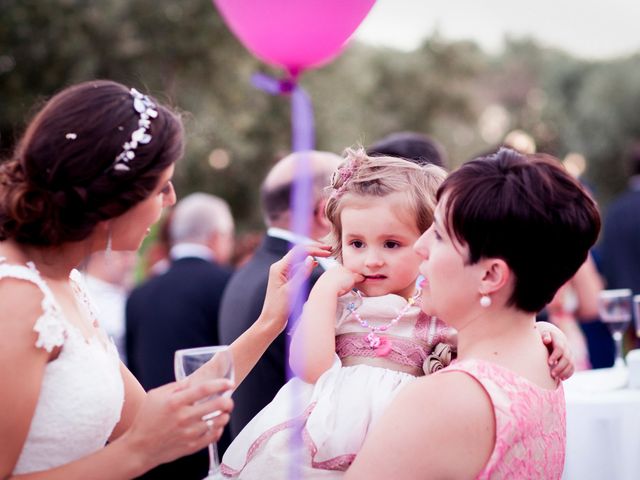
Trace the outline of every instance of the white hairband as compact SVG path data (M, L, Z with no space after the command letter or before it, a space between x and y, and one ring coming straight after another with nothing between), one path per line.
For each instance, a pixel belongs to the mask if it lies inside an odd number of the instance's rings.
M138 121L138 128L132 132L131 139L123 144L123 151L116 156L113 168L117 171L130 171L129 162L135 158L135 150L139 144L146 144L150 142L152 138L147 132L150 125L150 119L158 117L157 107L148 96L141 93L134 88L130 88L130 94L133 98L133 107L140 117Z

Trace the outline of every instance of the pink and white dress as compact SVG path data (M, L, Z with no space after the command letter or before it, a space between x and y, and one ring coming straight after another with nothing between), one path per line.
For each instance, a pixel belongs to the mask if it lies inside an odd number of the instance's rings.
M485 467L476 478L484 480L489 479L543 479L547 480L560 479L563 471L566 445L566 408L563 388L561 384L554 390L544 389L512 371L491 362L470 359L455 362L437 374L453 372L463 372L474 378L486 391L492 402L496 424L496 440L494 449Z
M245 427L226 451L221 468L224 476L251 479L305 478L341 478L358 453L371 426L378 420L401 387L423 374L423 363L436 344L442 342L446 327L441 321L425 315L417 305L407 306L407 299L391 294L380 297L359 297L352 293L339 298L336 325L336 356L333 366L320 377L315 384L308 384L296 378L284 385L273 400ZM372 349L366 337L371 331L362 325L349 310L355 304L360 317L372 326L386 325L406 308L406 313L383 335L384 351ZM362 358L381 358L384 366L372 366L359 363Z

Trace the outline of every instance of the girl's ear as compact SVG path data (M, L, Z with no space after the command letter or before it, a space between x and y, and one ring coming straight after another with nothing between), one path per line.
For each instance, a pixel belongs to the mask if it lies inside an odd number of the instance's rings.
M482 268L481 274L480 291L489 295L502 289L510 282L511 276L511 271L505 260L498 258L491 258L482 260L479 262Z

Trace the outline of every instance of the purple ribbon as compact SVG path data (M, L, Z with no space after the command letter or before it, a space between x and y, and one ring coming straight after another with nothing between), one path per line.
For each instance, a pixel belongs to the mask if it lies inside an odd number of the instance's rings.
M292 152L309 152L315 148L314 119L313 108L310 97L298 84L294 78L278 79L261 73L257 73L252 76L251 82L255 87L272 95L290 95L291 102ZM292 230L297 234L309 238L313 196L313 175L309 155L303 154L295 169L291 194L292 216ZM292 333L296 322L300 317L304 303L308 295L309 287L307 280L297 290L290 293L289 304L289 322L288 331ZM301 458L291 462L288 474L288 479L296 479L300 478L299 466ZM287 371L287 379L294 376L289 366L289 362L285 362ZM304 261L304 255L300 255L299 258L294 258L292 262L296 263ZM288 358L290 336L287 336L286 349ZM297 411L298 405L293 405L293 411ZM294 451L301 451L298 447ZM292 442L297 441L292 438Z
M288 95L291 101L292 151L297 152L313 151L315 144L313 107L309 96L293 77L279 79L260 73L255 73L250 80L255 87L272 95ZM292 216L292 230L297 234L305 237L309 236L313 196L313 176L308 155L302 155L301 161L297 162L291 194ZM308 287L305 283L301 288L301 292L293 292L290 301L290 318L295 319L299 318L306 295ZM297 258L294 262L301 261L305 258Z
M306 151L315 149L314 116L312 103L310 98L304 89L292 78L279 79L260 73L255 73L251 79L252 83L255 87L272 95L289 95L291 100L292 151Z

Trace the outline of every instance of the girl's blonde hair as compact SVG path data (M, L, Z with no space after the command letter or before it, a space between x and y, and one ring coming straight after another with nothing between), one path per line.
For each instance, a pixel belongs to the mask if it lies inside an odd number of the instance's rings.
M434 165L419 165L400 158L383 156L377 157L369 157L362 148L350 149L344 151L345 162L334 172L330 188L330 196L327 202L325 213L331 224L331 230L327 239L332 248L333 256L342 261L342 248L341 244L342 228L340 220L341 213L346 204L345 195L350 194L360 196L382 197L399 192L405 193L408 201L409 212L415 220L420 233L426 231L432 223L436 200L436 192L446 176L446 170Z

